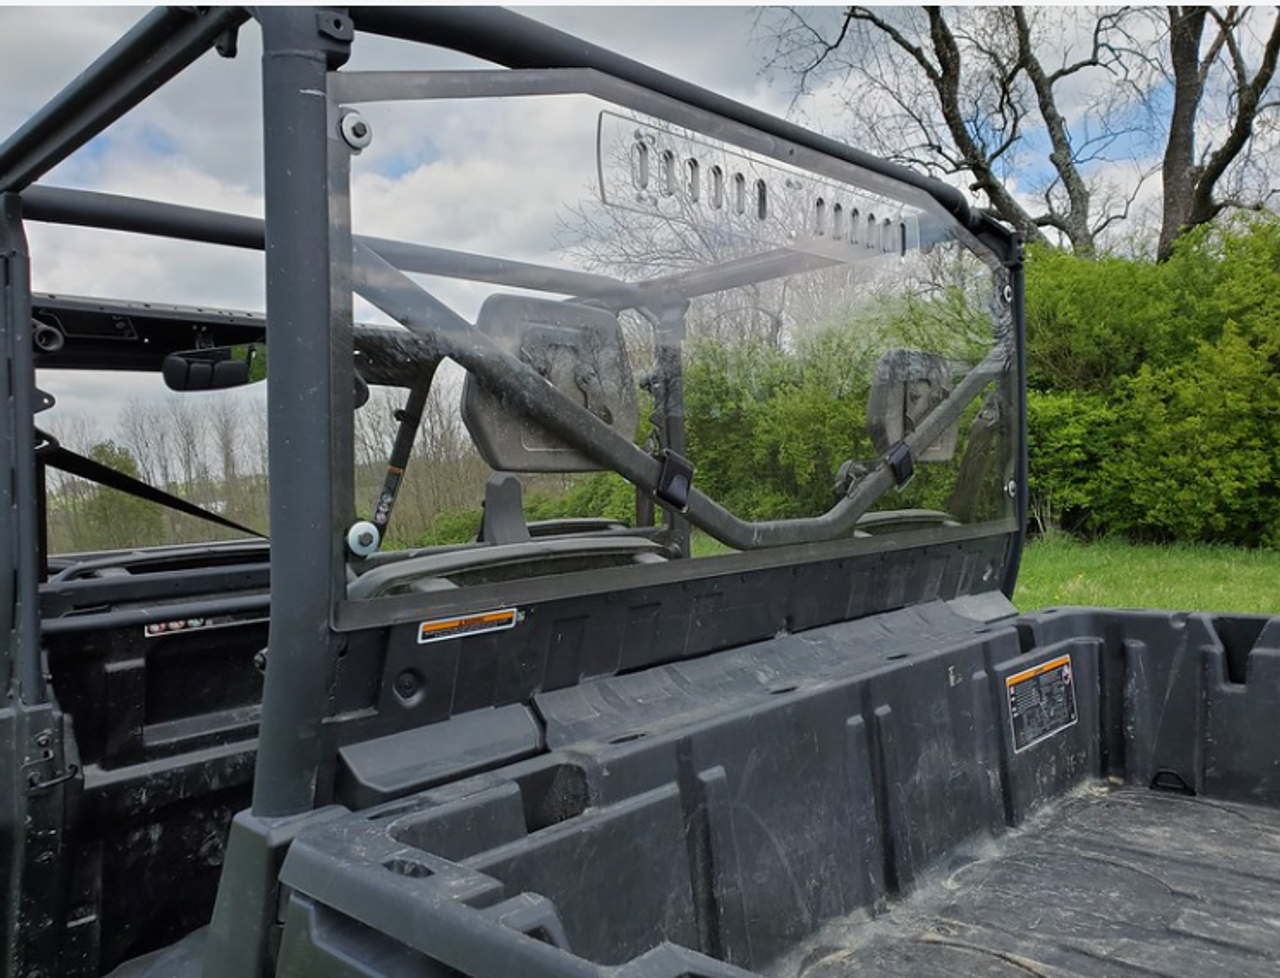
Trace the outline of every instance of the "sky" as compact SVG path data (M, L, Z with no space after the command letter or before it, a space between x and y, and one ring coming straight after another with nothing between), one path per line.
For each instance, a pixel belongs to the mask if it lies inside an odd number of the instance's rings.
M566 203L583 197L596 174L594 131L599 104L563 98L509 102L441 102L432 106L378 105L364 109L374 128L373 144L353 162L353 213L357 231L525 260L545 260L555 253L557 224ZM262 214L260 50L255 26L241 30L239 57L229 61L211 53L43 178L45 184L107 191L252 215ZM842 100L868 96L829 84L798 105L787 79L767 77L761 67L772 53L754 28L758 7L518 7L520 13L777 116L799 111L805 125L839 137L847 124ZM35 290L244 309L262 309L263 275L261 255L214 247L32 224L30 228ZM0 134L12 132L142 16L142 8L0 7ZM129 397L165 395L156 378L75 374L40 381L58 397L62 409L94 416L109 430L116 406ZM361 35L354 48L349 70L484 67L463 55ZM442 297L466 316L473 314L485 290L455 283L436 283ZM1067 89L1060 103L1069 116L1082 112L1091 94ZM1038 170L1031 152L1011 183L1031 185ZM831 6L812 15L838 20L840 10ZM1158 181L1143 186L1147 198L1158 193Z
M449 104L432 111L380 106L368 108L375 140L353 167L353 210L358 231L519 258L546 254L553 223L537 201L558 202L580 194L594 175L593 115L571 100L533 105ZM48 174L42 184L99 190L254 215L262 213L260 46L252 23L241 31L238 57L229 61L211 53ZM260 255L216 247L32 224L29 229L35 291L250 309L262 309L263 272ZM654 8L525 8L522 13L766 111L786 113L791 92L761 77L751 9L730 7L658 7ZM0 7L0 132L10 133L87 66L145 12L140 8ZM63 411L90 415L108 432L119 405L129 398L166 396L157 378L79 373L40 377ZM355 47L349 69L482 67L464 56L362 35ZM461 289L446 296L465 312L472 312L480 291ZM407 205L427 194L432 207Z

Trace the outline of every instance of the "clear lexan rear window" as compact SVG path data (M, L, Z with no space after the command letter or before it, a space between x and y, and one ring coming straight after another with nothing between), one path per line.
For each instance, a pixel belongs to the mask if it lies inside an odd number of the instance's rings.
M1011 524L1017 422L1008 300L1002 272L951 219L920 191L623 86L618 91L585 72L483 72L420 75L407 87L451 97L380 102L375 82L351 87L373 140L351 163L351 209L356 248L357 322L386 324L371 344L356 327L356 366L373 389L354 421L354 516L380 526L378 553L353 559L355 597L443 591L568 574L599 574L756 549L777 551L934 534L986 524L1005 533ZM868 490L888 454L924 430L903 485ZM416 387L422 402L411 451L392 458ZM818 524L857 495L857 519L828 532ZM667 493L635 489L646 461L671 484ZM557 431L541 412L551 400L565 412ZM386 238L427 246L417 251L382 247ZM701 498L679 513L689 486Z

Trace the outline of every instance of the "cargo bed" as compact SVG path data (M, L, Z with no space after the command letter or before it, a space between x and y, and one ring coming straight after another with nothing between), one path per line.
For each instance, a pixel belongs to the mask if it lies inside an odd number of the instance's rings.
M747 975L1263 975L1280 968L1280 847L1280 752L1272 720L1280 696L1280 620L1074 610L1011 618L1002 597L987 597L919 606L541 695L534 711L547 752L308 828L293 842L281 875L289 890L280 974L401 975L558 975L711 978ZM391 743L366 757L365 784L395 784L389 769L414 753ZM483 745L464 736L453 747L473 759Z

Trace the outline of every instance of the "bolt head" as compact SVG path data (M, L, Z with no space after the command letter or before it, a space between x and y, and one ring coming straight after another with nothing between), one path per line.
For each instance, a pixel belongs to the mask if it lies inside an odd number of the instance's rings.
M364 117L358 112L348 112L342 116L339 125L339 132L343 139L354 152L358 153L369 145L372 140L372 127Z

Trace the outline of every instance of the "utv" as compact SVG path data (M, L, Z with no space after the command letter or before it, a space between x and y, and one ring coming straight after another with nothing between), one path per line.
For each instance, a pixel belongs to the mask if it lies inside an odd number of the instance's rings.
M0 973L7 978L352 978L356 976L710 978L754 975L1263 976L1280 970L1280 618L1064 609L1019 616L1011 604L1026 520L1022 265L1018 238L942 185L501 9L157 9L1 146L4 369L1 373L0 679L9 695L0 712ZM222 524L225 515L89 458L53 437L41 378L61 369L153 372L185 397L230 396L267 369L270 538L56 555L46 545L58 470ZM261 34L265 215L260 219L41 184L42 176L211 49L231 57L242 27ZM165 305L146 295L75 297L33 292L27 230L49 224L261 251L267 285L261 314ZM413 478L432 484L449 460L422 461L429 405L456 417L486 475L471 489L477 515L452 539L399 529ZM354 452L356 420L393 404L397 423L376 478ZM444 67L385 70L425 46L453 51ZM510 153L491 133L524 134ZM387 54L360 70L361 46Z

